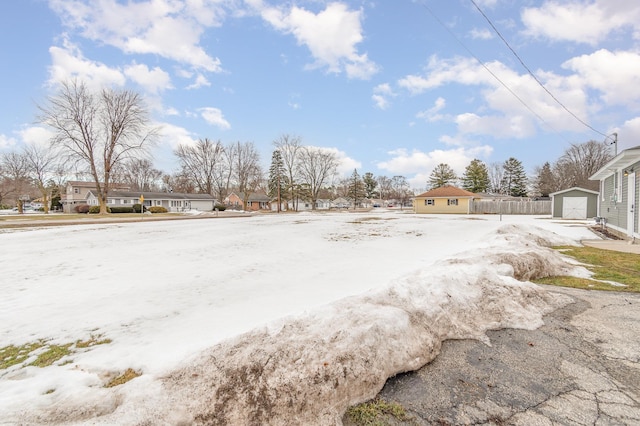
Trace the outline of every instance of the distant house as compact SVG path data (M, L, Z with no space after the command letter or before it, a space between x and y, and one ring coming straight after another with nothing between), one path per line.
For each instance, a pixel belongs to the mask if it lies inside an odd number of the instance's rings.
M631 239L640 238L640 216L637 206L640 199L640 146L623 150L588 179L600 181L600 186L598 208L598 216L603 218L608 227Z
M552 218L575 219L585 219L597 216L598 192L578 187L574 187L550 194L552 201Z
M73 213L76 205L87 204L87 197L90 190L95 192L96 182L80 181L68 181L66 185L66 190L61 196L61 203L63 208L63 212L68 213ZM115 191L119 190L122 191L127 191L130 189L128 185L116 183L110 183L110 190Z
M250 211L271 210L271 198L264 193L258 192L250 193L247 202L246 210ZM232 192L224 200L225 205L230 208L239 210L244 209L244 193L240 192L238 193Z
M352 203L351 201L343 197L338 197L331 202L331 207L340 209L345 208L351 208L353 204Z
M212 196L208 194L193 194L166 192L143 192L121 191L110 191L107 200L107 206L112 207L125 207L140 203L141 195L143 198L143 203L146 207L159 206L166 208L168 212L181 212L193 210L204 211L213 211L216 204L216 199ZM99 205L98 198L93 191L89 191L86 201L87 205Z
M469 214L471 206L472 200L477 197L474 193L452 186L443 186L418 195L414 198L413 207L415 213L423 213L440 214L444 213L459 214Z

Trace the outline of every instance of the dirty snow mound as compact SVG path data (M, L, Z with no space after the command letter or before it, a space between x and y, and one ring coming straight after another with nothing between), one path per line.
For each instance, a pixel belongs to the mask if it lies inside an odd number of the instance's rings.
M487 236L487 244L480 249L415 271L392 282L384 289L344 299L298 316L285 318L218 344L187 361L178 369L157 380L144 376L124 386L106 399L104 405L85 406L82 412L72 405L66 413L63 404L48 420L83 423L93 413L90 424L128 424L213 425L246 424L291 425L337 425L348 407L375 396L390 376L416 369L436 358L445 339L475 338L488 342L485 331L507 327L533 329L543 324L542 315L569 302L568 297L550 293L524 280L540 276L564 274L571 268L580 268L562 262L562 256L547 246L575 244L552 233L533 227L504 226ZM28 423L46 422L41 417L22 419Z

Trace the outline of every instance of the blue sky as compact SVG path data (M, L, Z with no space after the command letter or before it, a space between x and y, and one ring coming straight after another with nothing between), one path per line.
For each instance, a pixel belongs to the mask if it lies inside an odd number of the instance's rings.
M176 146L205 137L225 143L251 141L257 146L267 169L275 139L284 134L300 136L304 144L334 150L341 160L341 172L348 176L356 167L361 174L404 175L417 190L425 187L429 174L439 162L449 163L459 174L474 157L490 164L517 157L529 172L546 161L554 162L571 143L581 143L618 132L618 151L640 144L640 4L624 0L522 1L505 0L339 1L305 0L286 2L263 0L5 0L0 2L0 153L47 140L47 131L36 124L37 108L62 80L79 76L94 87L110 86L135 90L146 97L154 122L162 126L162 136L153 151L155 166L170 174L179 166L172 152ZM518 57L501 39L478 9L487 16Z

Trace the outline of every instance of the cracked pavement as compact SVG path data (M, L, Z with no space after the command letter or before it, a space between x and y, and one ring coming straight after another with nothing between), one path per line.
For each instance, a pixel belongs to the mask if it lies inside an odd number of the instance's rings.
M592 291L544 286L550 291L570 295L576 301L547 315L544 326L534 331L507 329L488 332L491 346L475 340L444 341L441 353L434 361L417 371L402 374L388 380L379 397L389 402L396 402L406 409L411 419L403 422L390 417L387 424L396 425L640 425L640 294ZM351 424L345 417L345 425Z

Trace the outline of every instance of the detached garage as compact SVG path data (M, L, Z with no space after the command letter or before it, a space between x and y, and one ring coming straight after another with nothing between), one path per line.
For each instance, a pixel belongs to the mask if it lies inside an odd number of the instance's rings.
M552 198L552 217L566 219L585 219L597 216L598 192L577 187L572 188L550 194Z

